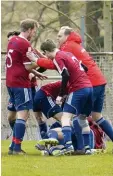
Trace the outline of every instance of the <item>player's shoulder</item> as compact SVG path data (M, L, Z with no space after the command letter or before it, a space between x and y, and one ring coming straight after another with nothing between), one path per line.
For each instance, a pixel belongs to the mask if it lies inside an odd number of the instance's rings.
M59 50L57 53L55 58L57 59L61 59L66 53L67 52Z

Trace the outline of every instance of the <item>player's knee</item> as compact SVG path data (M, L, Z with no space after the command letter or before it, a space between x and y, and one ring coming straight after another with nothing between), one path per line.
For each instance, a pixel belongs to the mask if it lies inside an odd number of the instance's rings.
M99 120L102 116L102 114L98 112L92 112L92 119L95 121Z
M78 119L79 125L80 125L82 129L82 133L86 133L84 132L88 133L87 132L89 133L90 132L90 128L88 122L86 118L86 116L82 115L84 116L81 115Z

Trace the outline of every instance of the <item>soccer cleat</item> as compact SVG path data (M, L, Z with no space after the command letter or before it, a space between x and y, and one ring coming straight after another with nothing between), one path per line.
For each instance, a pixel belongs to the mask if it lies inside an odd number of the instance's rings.
M9 155L13 155L13 150L9 149L8 154Z
M72 145L70 146L65 148L62 152L64 155L71 155L74 151L74 149Z
M53 151L52 154L52 155L56 156L67 155L71 155L74 151L74 149L72 145L71 146L63 148L62 149L56 148L57 149Z
M41 151L44 150L45 150L45 145L42 145L38 143L38 144L35 145L35 147L36 149Z
M25 151L21 149L20 151L13 151L13 155L26 155L26 152Z
M64 146L62 145L56 145L58 146L54 146L50 147L49 151L50 155L54 156L58 156L62 149L64 149Z
M50 154L48 149L44 149L46 150L42 150L41 153L42 156L49 156Z
M46 146L50 144L51 145L57 145L59 143L57 139L52 138L46 139L39 140L36 146L34 146L40 150L44 150L46 147Z
M86 149L85 154L86 155L91 155L95 153L90 149Z

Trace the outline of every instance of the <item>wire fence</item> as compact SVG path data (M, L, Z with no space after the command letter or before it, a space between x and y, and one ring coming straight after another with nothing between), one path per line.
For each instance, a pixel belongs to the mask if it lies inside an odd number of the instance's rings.
M113 124L113 52L107 52L109 53L104 52L102 53L90 53L93 57L102 71L105 76L107 80L106 91L104 105L103 112L103 116L107 119ZM1 121L1 137L2 139L6 139L8 134L11 132L8 122L7 117L7 108L8 96L5 84L5 52L1 52L1 76L2 74L1 81ZM30 112L30 117L28 120L26 130L25 139L30 140L36 140L40 138L39 133L38 134L39 130L38 125L36 120L34 117L32 112ZM44 73L47 75L49 75L49 79L44 81L39 81L39 86L43 85L56 80L56 81L60 79L61 78L56 71L48 71ZM52 120L49 120L49 124L52 123ZM50 76L51 75L53 76Z

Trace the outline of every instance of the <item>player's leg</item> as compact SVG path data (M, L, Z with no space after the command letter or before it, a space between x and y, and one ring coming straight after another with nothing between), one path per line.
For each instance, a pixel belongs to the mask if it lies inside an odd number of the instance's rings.
M41 101L40 100L40 98L43 96L40 94L44 93L39 89L37 88L39 87L33 87L31 88L32 92L33 104L33 109L34 115L37 121L39 127L40 133L40 135L42 139L45 138L46 138L47 129L47 125L46 122L43 117L42 112L38 110L37 112L37 109L39 109L38 106L36 108L36 103Z
M61 119L62 127L62 131L64 136L65 146L65 153L69 151L71 152L75 151L74 150L72 143L71 135L72 131L71 124L71 120L73 116L74 115L76 114L76 110L75 106L72 105L73 100L74 102L75 96L74 98L74 93L70 93L72 94L69 94L68 98L64 104L63 110L63 114Z
M72 121L73 135L73 140L72 140L75 146L75 144L76 142L76 146L74 148L76 149L74 150L82 151L84 148L84 143L83 139L82 130L81 126L80 126L78 117L74 117ZM75 139L75 142L74 141Z
M113 142L113 128L109 121L104 118L101 113L102 111L105 93L105 85L101 85L103 86L97 86L93 88L93 101L94 101L92 113L92 117L93 119L101 128L108 136Z
M7 108L8 110L8 116L7 116L9 124L12 130L13 130L16 119L16 110L14 104L13 98L10 98L8 104Z
M84 143L84 146L85 150L89 150L90 148L90 128L86 117L88 116L86 115L90 115L85 111L87 111L91 112L92 104L92 90L91 88L85 88L83 89L81 89L75 92L74 93L74 97L71 102L71 106L74 107L75 107L76 111L75 113L78 117L78 121L80 126L82 130L82 134ZM91 97L89 102L88 103L88 98L91 93L91 95ZM87 110L86 104L87 105L89 109ZM91 91L90 93L90 89L91 89Z
M25 130L26 122L28 118L28 114L29 110L33 108L32 103L32 99L31 88L12 88L13 94L14 94L15 102L15 106L17 113L17 118L15 123L14 130L15 136L13 136L14 147L13 150L15 154L23 153L21 148L21 144L25 133Z
M83 102L83 104L79 118L79 124L81 125L82 129L82 133L84 142L84 146L85 148L86 154L91 154L91 150L89 149L91 149L90 145L91 143L90 128L87 118L91 113L93 103L92 99L93 101L93 89L91 88L87 88L83 89L83 94L84 94L82 102Z

